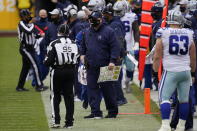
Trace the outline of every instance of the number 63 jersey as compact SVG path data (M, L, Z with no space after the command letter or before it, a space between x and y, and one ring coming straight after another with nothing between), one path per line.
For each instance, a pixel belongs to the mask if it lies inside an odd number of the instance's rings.
M183 28L161 28L157 31L156 36L157 38L161 38L163 47L163 64L164 70L175 72L179 72L184 71L191 70L190 65L190 60L189 51L190 47L193 42L193 31L189 29Z

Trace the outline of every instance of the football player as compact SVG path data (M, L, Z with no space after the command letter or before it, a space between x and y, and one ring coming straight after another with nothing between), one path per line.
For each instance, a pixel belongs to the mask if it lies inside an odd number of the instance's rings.
M167 28L161 28L157 31L156 36L157 37L156 46L153 63L153 69L157 72L159 67L161 58L162 58L164 71L163 72L159 87L160 108L161 112L162 122L161 129L160 127L159 131L171 131L169 123L171 109L170 108L170 102L169 100L175 90L177 90L179 103L179 122L175 131L185 131L185 123L188 116L189 106L189 92L192 81L195 75L196 61L196 56L195 45L193 39L193 31L185 28L181 28L183 23L184 19L180 11L173 10L169 13L168 17L168 21L169 27Z

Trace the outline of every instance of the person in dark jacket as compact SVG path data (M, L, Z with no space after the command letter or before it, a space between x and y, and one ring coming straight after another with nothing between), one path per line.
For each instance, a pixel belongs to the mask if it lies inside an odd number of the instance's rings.
M67 16L67 23L70 29L69 34L69 38L74 41L75 41L75 39L78 33L83 29L80 23L80 21L81 20L77 19L77 7L74 5L69 5L66 10L66 12L67 13L63 14ZM78 66L79 66L77 63L76 67L75 78L76 76L75 81L74 87L75 91L75 100L79 100L80 99L81 101L81 85L78 81L78 76L77 78L78 74L77 76L78 72Z
M156 33L161 26L162 20L163 8L163 4L162 6L161 2L156 2L151 9L151 15L153 19L152 29L152 33L150 37L150 41L149 46L150 52L155 45L156 43ZM152 64L146 64L145 66L145 70L144 74L145 78L145 87L147 88L151 88L152 90L152 83L153 85L154 84L156 88L155 90L158 90L158 82L159 84L158 76L158 72L154 72L152 69ZM152 82L152 75L149 75L152 73L153 75L153 83Z
M108 66L109 70L111 70L115 67L115 63L116 63L120 56L120 45L117 40L114 30L102 23L102 16L101 12L97 11L93 11L89 17L89 21L91 25L91 27L85 31L84 30L84 35L80 50L81 56L80 58L82 63L86 63L87 73L87 87L89 103L91 108L91 114L87 116L83 117L86 119L91 118L98 119L103 117L102 112L100 109L100 102L101 104L100 94L102 91L105 102L106 108L108 111L108 115L104 117L107 118L116 118L116 117L118 113L118 106L117 106L115 90L113 84L113 82L109 82L97 83L100 72L100 67Z
M36 20L35 23L35 27L39 32L36 33L41 37L39 38L41 42L37 45L37 53L35 55L36 60L38 64L38 68L40 69L41 75L40 73L41 77L42 82L46 77L48 75L49 69L49 68L44 65L43 62L44 59L47 52L47 42L46 44L44 40L42 43L42 39L44 38L45 34L48 30L48 25L49 27L50 22L48 22L48 18L47 11L45 9L41 9L39 12L39 16ZM34 78L32 82L32 86L35 86L36 81L35 76L34 74Z
M49 25L48 23L48 29L46 33L45 32L45 36L42 42L47 43L47 47L49 44L49 43L56 39L57 39L57 32L58 34L57 30L60 25L65 23L65 21L63 17L63 15L61 11L62 10L56 9L55 9L52 11L48 13L52 16L51 17L52 23L51 21Z
M79 19L77 19L77 7L75 5L71 5L66 9L66 12L67 13L63 14L67 16L67 23L70 29L69 36L71 40L75 40L77 33L79 33L82 29L82 27L81 27Z
M113 13L114 12L113 9L112 4L109 4L104 8L103 13L103 14L106 24L110 26L114 31L121 48L121 58L123 58L125 54L126 48L125 33L126 35L124 25L120 19L120 16L114 16ZM122 88L122 75L123 77L122 70L118 81L114 82L114 86L116 90L117 100L117 104L120 105L118 106L123 105L127 103L126 97L125 99ZM120 65L122 65L122 62L119 62L121 63L117 63Z
M85 12L85 11L82 10L78 12L77 17L80 21L80 24L83 29L77 34L76 38L76 42L79 48L80 48L82 40L83 40L83 35L85 30L90 27L90 25L88 21L88 17ZM87 89L87 85L81 84L81 100L83 100L82 108L83 107L85 109L89 108L88 107L88 96ZM79 67L78 71L80 68L80 67L85 67L84 66L83 64L80 64ZM82 69L84 68L81 68Z

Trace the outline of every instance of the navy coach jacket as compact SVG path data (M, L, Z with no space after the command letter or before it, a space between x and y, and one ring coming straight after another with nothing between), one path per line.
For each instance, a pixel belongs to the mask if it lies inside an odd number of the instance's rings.
M121 54L120 54L122 58L124 56L126 49L126 45L125 36L126 34L124 25L120 19L120 17L118 16L114 16L110 22L109 21L109 25L114 31L118 41L119 41L120 46L121 50Z
M76 36L83 28L79 20L77 19L71 23L68 24L70 29L69 37L71 40L75 40Z
M110 62L115 63L120 56L120 45L113 30L109 27L103 24L102 24L98 30L94 30L92 27L85 30L84 33L83 39L81 45L81 55L85 55L86 57L86 59L90 67L98 67L107 66Z

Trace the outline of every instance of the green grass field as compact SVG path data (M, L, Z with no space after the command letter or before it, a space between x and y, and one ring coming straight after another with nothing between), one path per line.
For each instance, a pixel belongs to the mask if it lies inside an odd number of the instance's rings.
M24 86L31 90L28 92L16 92L15 89L18 79L21 68L21 57L18 50L19 44L16 38L7 38L0 38L0 45L1 43L0 52L0 131L56 131L54 130L49 128L50 118L51 116L50 111L49 90L42 93L35 92L29 82ZM88 120L84 120L83 117L90 114L90 109L84 110L81 106L82 102L75 102L75 118L74 127L71 131L155 131L159 128L160 122L158 115L154 116L150 115L119 115L117 119ZM144 109L142 104L143 98L143 93L134 85L132 85L135 95L127 94L128 104L119 108L119 113L143 113ZM65 109L62 102L61 106L62 126L64 122ZM153 104L152 109L153 112L158 112L158 108ZM107 113L104 104L102 103L102 108L105 116ZM47 85L48 80L44 81ZM59 129L57 131L60 131L64 129Z
M32 90L28 92L17 92L16 93L15 88L17 84L19 75L21 68L21 57L18 51L19 45L16 38L0 38L0 45L1 43L0 52L0 130L3 131L47 131L48 129L47 120L45 116L43 104L41 100L41 94L37 92L36 92L31 88L30 84L26 84L25 86L30 89Z

